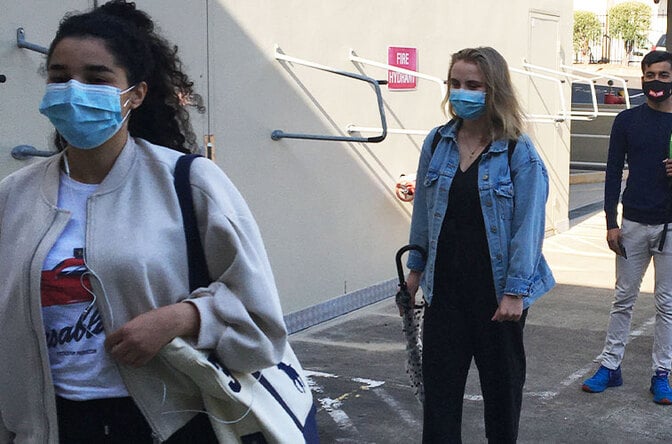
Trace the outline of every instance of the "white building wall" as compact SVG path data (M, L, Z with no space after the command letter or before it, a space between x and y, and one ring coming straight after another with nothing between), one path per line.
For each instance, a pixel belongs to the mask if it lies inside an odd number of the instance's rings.
M336 311L350 309L395 290L394 252L407 242L412 205L395 199L394 186L401 173L415 173L423 136L391 134L380 144L283 139L275 142L270 137L272 130L345 136L347 125L381 126L371 85L299 65L275 60L275 44L287 55L379 79L388 77L385 69L349 61L350 48L360 57L386 63L388 45L417 47L419 72L445 79L451 53L465 47L487 45L497 48L513 67L521 68L524 60L541 62L556 70L572 61L572 0L483 0L477 8L468 0L412 2L399 0L351 0L333 1L139 0L135 3L155 18L165 35L179 46L182 59L209 107L206 115L193 115L197 135L215 135L215 161L229 174L245 196L261 228L277 280L286 314L309 308ZM37 72L43 56L15 46L16 27L24 26L28 40L47 46L64 11L88 6L88 1L2 0L0 54L8 81L1 85L3 118L0 122L0 178L26 163L10 158L11 147L24 143L45 149L50 138L50 127L37 111L44 80ZM530 131L550 169L551 183L547 229L550 234L568 228L569 121L554 123L530 123ZM441 96L438 84L420 79L415 91L393 92L381 86L389 128L427 130L446 121L439 107ZM554 83L512 75L527 109L557 113L559 102ZM540 19L548 28L542 43L531 40ZM323 316L313 310L311 320ZM568 87L564 99L569 103Z

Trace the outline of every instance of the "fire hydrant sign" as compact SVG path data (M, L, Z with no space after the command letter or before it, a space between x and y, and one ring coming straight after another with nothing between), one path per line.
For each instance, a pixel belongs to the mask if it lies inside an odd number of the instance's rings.
M388 65L401 68L412 71L417 71L417 48L409 47L388 46ZM411 90L416 88L417 84L417 77L407 73L399 72L388 69L388 90Z

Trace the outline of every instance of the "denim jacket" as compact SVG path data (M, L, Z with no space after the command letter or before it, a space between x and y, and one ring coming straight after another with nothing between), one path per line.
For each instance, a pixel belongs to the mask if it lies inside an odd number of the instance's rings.
M528 308L533 302L553 287L555 282L550 269L542 254L542 247L545 231L545 206L548 194L548 177L546 168L528 136L522 135L518 140L509 165L507 139L493 141L488 151L482 154L478 170L478 184L481 208L484 218L496 295L499 302L504 294L522 295L524 299L524 308ZM427 253L426 263L417 251L410 251L407 264L409 269L423 272L421 283L426 301L430 304L433 296L434 274L438 238L447 208L451 184L459 165L459 156L456 142L459 121L451 121L446 125L432 130L424 141L419 163L410 237L410 243L423 247ZM442 135L433 155L430 146L437 130Z

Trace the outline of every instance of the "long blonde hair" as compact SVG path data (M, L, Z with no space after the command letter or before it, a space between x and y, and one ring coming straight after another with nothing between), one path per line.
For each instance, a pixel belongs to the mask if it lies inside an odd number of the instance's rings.
M453 116L458 118L449 101L450 91L450 80L452 68L457 61L461 61L476 64L480 69L484 76L486 87L486 113L487 121L490 122L493 138L517 139L523 132L524 124L523 114L512 84L507 62L500 53L491 47L480 47L476 48L465 48L453 54L448 72L448 90L440 105L445 115L447 110Z

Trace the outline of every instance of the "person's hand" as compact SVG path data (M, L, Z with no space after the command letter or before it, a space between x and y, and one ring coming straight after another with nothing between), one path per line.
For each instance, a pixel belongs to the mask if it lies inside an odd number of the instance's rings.
M620 228L613 228L607 230L607 242L610 249L618 255L623 256L623 252L621 249L621 240L622 234Z
M105 348L118 363L133 367L141 367L151 360L161 349L165 345L177 336L192 336L198 332L199 324L198 310L192 303L177 303L171 305L155 309L137 316L106 337Z
M664 163L667 177L672 177L672 159L668 159L670 158L664 160Z
M409 303L407 307L398 306L400 316L403 316L404 309L412 309L415 301L415 297L419 287L422 272L418 271L411 270L408 275L406 279L406 284L407 290L410 295Z
M523 310L523 299L512 295L504 294L500 303L491 320L500 322L507 321L512 321L516 322L520 320Z

